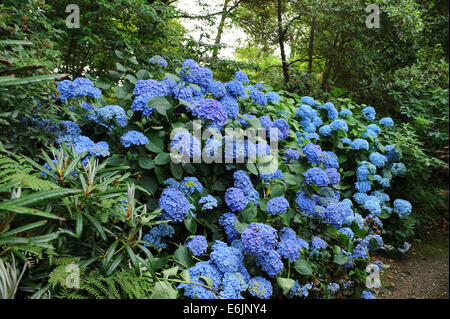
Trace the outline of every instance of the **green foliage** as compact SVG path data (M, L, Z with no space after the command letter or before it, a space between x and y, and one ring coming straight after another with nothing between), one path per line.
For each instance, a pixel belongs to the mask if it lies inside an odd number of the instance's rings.
M48 278L49 287L43 281L36 285L35 279L27 279L23 288L42 296L46 292L50 291L52 295L70 297L98 297L111 298L128 297L142 298L147 295L151 286L150 281L142 279L140 283L131 274L140 274L142 264L154 274L153 267L139 257L139 252L148 258L153 256L142 246L136 250L136 242L143 226L151 227L157 214L149 213L133 199L134 187L128 186L128 207L123 209L121 200L126 199L127 187L124 181L130 174L118 175L128 167L108 168L106 162L99 165L90 160L84 168L80 162L81 156L73 156L71 150L64 147L56 152L54 163L44 151L43 158L48 158L48 169L28 158L20 162L2 155L1 162L8 174L1 186L1 193L12 192L11 199L4 199L0 204L1 217L0 240L2 247L0 254L5 255L9 250L22 259L37 258L33 270ZM65 266L76 262L87 275L84 286L77 292L61 286L67 276ZM36 179L25 179L25 182L12 182L10 176L14 176L18 179L22 170ZM44 180L38 175L32 175L37 167L48 180ZM133 271L127 266L130 259ZM33 191L40 188L48 190ZM35 183L37 179L43 184ZM53 271L48 275L50 267Z
M248 34L248 42L235 50L237 61L208 56L221 45L208 45L201 40L210 36L203 31L199 41L189 39L176 17L179 13L170 1L77 1L81 14L80 29L67 29L65 23L67 1L7 1L0 3L0 136L0 248L1 278L13 282L0 292L12 298L20 280L19 298L176 298L181 296L176 284L192 282L188 269L200 260L207 261L208 255L194 257L185 242L193 235L205 235L209 243L227 239L218 219L229 210L223 199L223 192L234 183L230 169L241 169L247 172L262 198L257 206L251 203L236 215L235 229L240 234L253 222L266 223L276 228L291 227L308 242L317 234L327 242L327 248L320 251L302 250L297 261L284 261L285 269L272 281L275 297L287 296L296 281L316 287L310 297L328 297L326 283L351 279L354 283L351 295L359 298L366 276L366 260L347 256L367 234L382 234L381 227L367 217L363 228L353 222L350 227L358 240L349 238L334 227L297 209L294 198L304 182L303 173L310 167L301 151L299 160L288 163L275 156L266 158L269 162L241 163L232 168L224 164L176 164L169 160L170 132L175 128L193 129L192 102L166 96L150 98L146 106L154 108L150 117L131 110L134 86L140 80L170 78L181 85L178 67L186 57L203 60L214 71L216 80L231 81L236 70L245 70L253 83L264 83L266 92L274 90L281 96L281 102L258 106L247 99L239 99L240 113L286 119L290 126L289 138L280 142L280 150L291 148L301 150L301 142L295 134L305 132L295 116L302 95L310 95L321 101L332 101L339 109L350 108L354 115L346 119L350 131L333 132L331 137L320 136L315 143L338 155L341 182L333 187L345 198L352 198L356 167L374 151L385 153L385 145L390 144L402 149L402 160L408 168L406 175L391 180L390 199L405 198L413 203L414 214L402 218L383 209L378 216L383 223L383 238L392 251L413 238L418 223L432 215L428 211L448 206L448 202L438 194L446 185L445 177L437 171L445 164L438 158L448 143L448 39L448 6L438 1L374 1L381 6L381 29L368 29L364 23L367 14L362 3L355 1L237 1L222 17L229 17ZM196 191L188 197L194 207L181 224L162 220L158 199L168 177L179 181L188 176L196 176L204 188L202 195ZM374 105L379 115L392 116L396 125L392 130L384 129L378 139L369 138L371 151L354 152L340 140L344 137L359 138L368 124L360 114L362 102ZM111 155L106 159L95 159L86 153L79 154L58 139L61 119L77 122L84 134L96 142L107 141ZM92 79L104 95L99 98L74 98L64 102L59 99L55 81L66 75L52 74L55 70ZM93 110L108 105L120 105L126 112L128 123L125 127L95 122L86 116L92 112L80 106L87 101ZM165 248L157 248L142 237L157 225L170 222L175 233ZM142 132L150 141L144 146L124 147L119 138L130 129ZM285 196L292 205L285 214L270 215L266 209L267 201L278 196ZM277 163L283 172L283 179L274 179L270 184L261 182L260 173L271 161ZM77 265L80 271L80 288L74 289L66 286L68 265ZM197 201L207 193L218 199L218 208L204 212ZM264 275L252 256L245 256L250 276ZM169 63L167 70L149 63L148 59L155 54L163 55ZM281 63L276 51L284 44L290 48L290 55ZM15 271L16 259L29 266L23 278ZM215 292L211 278L202 276L202 285ZM239 118L226 123L229 128L240 128ZM309 196L321 190L317 185L307 187ZM354 211L368 217L365 208L355 205ZM252 128L261 128L260 120L248 120ZM390 180L388 169L380 169L380 174ZM329 123L325 110L318 113ZM215 14L204 18L213 23ZM188 84L195 90L201 90L197 84ZM375 247L373 238L366 249Z
M96 270L91 271L87 274L81 273L82 277L80 287L76 290L65 288L64 285L56 286L61 279L64 282L67 276L65 269L66 265L60 265L50 275L49 282L54 285L53 289L55 298L70 299L147 299L150 295L153 285L149 280L149 278L138 276L131 271L125 269L114 273L112 276L106 277Z
M122 0L112 2L104 0L98 1L77 1L80 12L80 28L68 29L64 26L67 15L65 8L71 1L46 1L46 19L58 29L64 29L63 33L55 40L55 44L60 52L65 52L60 66L64 72L70 73L74 77L81 76L89 65L89 73L103 77L107 76L108 71L117 70L115 74L110 73L108 77L113 79L127 68L133 68L136 72L138 66L147 65L149 58L155 54L163 54L171 60L176 59L186 54L181 42L183 38L183 29L177 22L172 20L176 13L175 8L164 1Z
M27 264L24 264L23 268L20 274L16 268L14 256L12 256L11 264L7 263L8 262L4 263L2 259L0 259L0 299L13 299L17 290L20 281L27 267Z
M25 164L25 160L10 153L8 157L0 153L0 184L7 184L2 186L9 188L20 184L22 188L26 187L30 188L35 191L49 190L51 189L60 188L56 184L42 179L32 174L33 168Z

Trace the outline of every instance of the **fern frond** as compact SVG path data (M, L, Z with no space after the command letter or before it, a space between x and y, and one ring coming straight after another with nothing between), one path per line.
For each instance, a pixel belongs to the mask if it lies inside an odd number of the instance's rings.
M71 290L61 287L52 295L58 298L81 299L87 298L92 299L120 299L124 298L137 299L141 299L148 298L153 284L149 282L146 278L136 276L133 272L124 270L108 277L103 276L98 270L93 270L80 282L80 288L75 290ZM52 282L59 278L61 266L57 266L52 274Z
M54 189L59 188L59 186L49 181L43 179L38 176L32 174L33 168L25 163L24 160L15 155L11 155L11 157L0 154L0 184L4 184L10 182L22 182L21 187L26 187L30 188L35 191L40 191Z

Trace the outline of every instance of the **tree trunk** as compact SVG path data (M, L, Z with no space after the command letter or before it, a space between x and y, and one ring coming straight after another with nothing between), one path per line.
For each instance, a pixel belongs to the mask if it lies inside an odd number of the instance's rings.
M312 19L311 27L310 32L309 42L308 51L308 75L311 75L312 71L313 60L314 46L313 48L314 42L314 35L316 20L316 19L315 15Z
M336 34L336 36L333 44L333 48L329 57L326 64L325 70L323 74L323 77L321 85L321 91L325 91L328 85L328 81L334 62L334 60L336 52L340 52L338 47L337 49L337 45L339 38L339 34ZM339 46L339 47L343 44L344 40L344 36L343 38Z
M227 11L228 5L230 1L231 0L225 0L222 12L221 19L219 24L217 33L214 44L215 46L213 50L213 54L212 57L213 59L217 59L219 49L217 46L220 44L224 29Z
M288 65L286 60L286 56L284 42L285 38L283 30L282 17L282 10L283 12L282 1L284 0L278 0L278 37L280 49L282 64L283 76L284 74L284 80L286 84L289 82L289 78Z

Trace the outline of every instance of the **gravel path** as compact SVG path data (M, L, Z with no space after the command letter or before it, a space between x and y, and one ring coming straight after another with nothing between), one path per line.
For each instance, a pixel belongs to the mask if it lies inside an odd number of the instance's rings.
M389 258L378 256L377 258L390 268L382 269L381 280L382 286L379 291L378 296L379 299L449 299L449 246L448 233L440 233L437 238L429 236L420 243L414 244L406 256L395 260Z

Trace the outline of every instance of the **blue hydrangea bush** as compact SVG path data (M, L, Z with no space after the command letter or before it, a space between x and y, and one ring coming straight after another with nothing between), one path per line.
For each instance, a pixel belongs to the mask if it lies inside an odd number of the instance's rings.
M111 168L128 166L128 181L137 185L135 198L162 223L144 228L139 242L151 253L139 255L143 260L152 259L150 272L164 272L164 279L179 298L228 299L261 298L373 298L376 293L365 286L366 268L374 252L381 251L405 253L409 246L407 242L394 240L392 234L401 230L402 225L408 222L412 209L410 202L389 193L390 186L407 170L401 162L401 152L398 145L383 145L383 133L395 124L390 118L378 118L374 107L345 103L340 104L284 92L273 92L268 84L250 83L246 73L239 71L225 83L213 78L213 71L188 58L180 67L169 66L162 56L154 56L148 62L159 67L152 74L143 68L137 74L125 76L119 85L99 90L92 81L82 78L58 83L59 98L63 106L71 110L72 118L60 123L45 123L46 129L53 134L56 146L65 145L73 148L76 154L84 154L84 164L93 157ZM268 144L254 146L250 140L241 141L213 136L204 140L193 133L193 120L200 120L203 126L214 128L223 134L227 128L266 128L268 140L277 138L278 150L272 150ZM170 149L178 146L178 153L193 159L204 151L212 157L222 147L224 159L245 159L228 163L174 163L170 158ZM249 160L251 156L271 157L277 168L269 171ZM187 129L171 137L170 133L176 128ZM32 119L36 125L44 126L44 119ZM226 151L226 143L234 146Z

